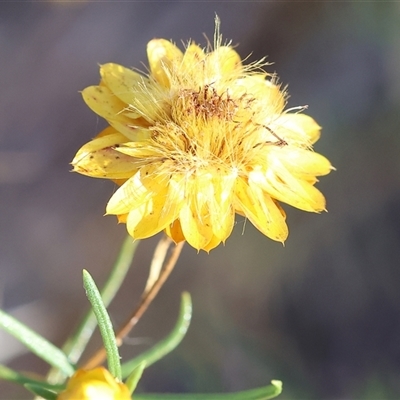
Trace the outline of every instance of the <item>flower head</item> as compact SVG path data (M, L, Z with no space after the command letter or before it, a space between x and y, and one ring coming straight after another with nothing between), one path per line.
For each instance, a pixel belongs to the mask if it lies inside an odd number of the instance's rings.
M236 213L245 217L268 238L283 242L288 234L284 212L278 202L284 202L305 211L319 212L325 209L325 198L314 186L318 176L328 174L332 167L326 158L312 151L312 144L318 140L321 129L312 118L302 113L300 108L285 111L286 95L273 76L262 70L263 62L243 65L238 54L229 44L223 45L218 30L218 23L213 49L203 49L191 41L183 52L171 42L163 39L153 39L148 43L149 74L145 75L111 62L100 67L101 83L97 86L91 86L83 90L83 98L89 107L111 125L79 150L72 163L75 171L89 176L112 179L120 185L108 203L106 212L117 216L120 222L125 222L132 238L147 238L163 230L176 242L185 240L195 248L208 251L227 239L232 232Z
M70 379L65 390L58 395L57 400L130 400L131 396L127 386L122 383L116 381L114 377L103 367L99 367L92 370L78 370Z

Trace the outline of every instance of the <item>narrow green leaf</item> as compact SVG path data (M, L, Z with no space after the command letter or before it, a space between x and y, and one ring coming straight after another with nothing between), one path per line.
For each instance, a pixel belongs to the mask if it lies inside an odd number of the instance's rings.
M203 394L135 394L134 399L137 400L266 400L274 398L282 392L282 381L273 380L271 385L251 390L232 393L227 393L221 394L217 393Z
M74 373L75 370L64 353L58 348L41 336L8 314L1 310L0 311L0 327L2 328L17 339L36 355L51 365L61 370L65 375L70 376Z
M131 394L134 392L141 377L145 368L146 364L145 362L141 362L133 371L129 376L126 381L125 383L129 390Z
M144 361L146 362L146 368L165 356L167 354L177 347L184 337L190 324L192 313L192 304L190 294L187 292L182 293L180 311L177 322L169 335L150 349L141 354L137 357L127 362L122 365L122 375L124 379L139 365Z
M111 271L109 278L100 292L105 308L109 305L118 291L131 265L133 257L139 241L133 241L131 236L128 236L125 240L115 263ZM92 310L91 310L85 317L74 336L64 345L63 349L71 361L74 363L78 362L80 357L84 350L97 324L96 318Z
M105 307L108 307L123 282L126 275L131 265L139 240L134 241L128 234L122 245L119 253L106 282L100 292ZM97 325L97 320L91 308L81 322L74 334L63 345L62 349L67 356L71 363L77 363L86 347ZM63 381L65 376L57 370L53 369L48 375L48 381L52 383L59 383Z
M57 393L56 393L45 388L41 386L33 384L25 384L26 389L30 391L37 396L39 396L44 399L49 400L57 400Z
M0 365L0 379L9 381L20 385L31 384L45 388L52 391L57 392L63 390L65 386L63 385L52 385L43 381L32 378L20 373L13 370L5 366Z
M109 370L112 375L119 380L121 380L121 367L119 354L113 327L107 311L104 305L100 294L93 279L87 271L83 269L83 281L87 296L92 306L99 328L107 355L108 367Z

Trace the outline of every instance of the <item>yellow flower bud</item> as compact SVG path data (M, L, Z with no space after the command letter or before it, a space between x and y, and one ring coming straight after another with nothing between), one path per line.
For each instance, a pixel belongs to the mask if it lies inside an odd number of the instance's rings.
M70 379L65 390L58 395L57 400L131 400L131 395L126 385L117 381L103 366L92 370L78 370Z

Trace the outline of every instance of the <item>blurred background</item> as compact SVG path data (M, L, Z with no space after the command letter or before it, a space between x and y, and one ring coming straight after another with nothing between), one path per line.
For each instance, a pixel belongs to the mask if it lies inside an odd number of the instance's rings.
M81 270L86 267L101 286L125 236L125 225L118 225L113 217L103 217L106 202L116 188L112 182L92 179L71 173L69 163L79 147L97 134L106 124L83 103L79 91L99 81L98 64L113 62L140 69L146 62L146 43L155 36L174 40L178 44L191 38L204 45L213 36L215 12L221 19L223 36L236 44L240 55L254 61L267 55L272 64L267 71L276 71L290 92L289 106L308 105L308 111L323 127L323 134L315 149L329 158L338 170L321 180L318 186L326 196L329 212L314 216L286 206L290 235L284 247L266 238L240 217L229 241L207 255L186 247L176 268L154 303L132 333L121 354L126 358L142 351L168 333L176 319L182 290L191 292L194 303L193 322L186 338L174 352L145 372L139 390L150 392L231 392L265 385L272 379L284 380L284 391L279 399L399 399L400 391L400 2L269 2L172 2L48 2L0 2L0 306L60 346L88 306L81 283ZM137 303L158 237L141 242L130 275L110 309L114 324L118 326ZM6 333L0 331L0 361L18 370L48 371L46 365L30 354ZM30 398L21 388L0 381L0 400ZM92 348L98 348L98 335Z

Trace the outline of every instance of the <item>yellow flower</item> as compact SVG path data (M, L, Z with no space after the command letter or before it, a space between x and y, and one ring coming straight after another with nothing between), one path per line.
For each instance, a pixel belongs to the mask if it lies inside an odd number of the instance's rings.
M319 139L320 126L300 108L285 110L286 95L273 76L262 70L263 61L249 65L243 65L237 52L228 44L223 45L217 27L213 50L204 49L190 42L184 52L166 39L150 40L147 49L150 71L148 76L111 62L100 66L101 83L97 86L91 86L83 90L83 97L88 106L96 113L107 120L110 126L79 150L72 163L75 171L89 176L112 179L121 186L110 199L105 212L117 216L120 222L126 223L128 232L135 239L150 237L163 230L176 242L185 240L195 248L208 251L227 239L233 230L235 213L245 217L268 238L283 242L288 234L284 212L277 201L283 202L306 211L319 212L325 209L325 198L314 186L318 176L328 174L332 167L326 158L312 151L312 144Z
M78 370L69 380L65 391L62 392L58 395L57 400L130 400L131 396L127 386L122 383L116 381L114 377L103 367L99 367L92 370Z

